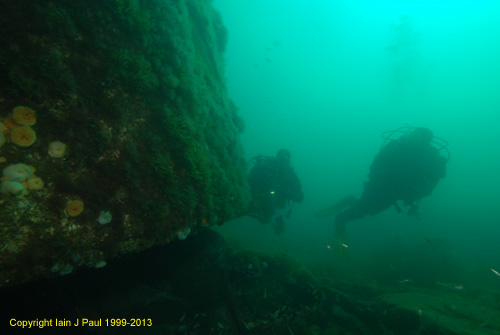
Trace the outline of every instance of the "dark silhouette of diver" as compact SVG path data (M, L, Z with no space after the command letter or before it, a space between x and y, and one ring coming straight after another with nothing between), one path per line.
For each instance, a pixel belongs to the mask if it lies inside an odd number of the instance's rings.
M408 215L419 218L418 205L421 198L428 196L432 193L439 180L445 177L446 171L446 164L449 159L449 153L446 148L447 143L441 139L435 138L430 130L426 128L403 127L393 131L387 132L383 134L385 141L380 151L376 156L371 166L367 181L364 185L364 191L358 200L351 196L344 199L336 204L337 215L335 221L335 246L339 252L338 248L347 247L346 236L346 223L370 215L375 215L394 205L397 211L402 212L397 202L401 200L403 205L409 207ZM446 149L446 158L440 155L440 149ZM391 138L397 133L404 133L397 139Z
M271 222L277 210L285 210L286 206L288 210L285 216L289 218L294 201L298 203L303 201L303 194L300 181L291 164L291 154L287 149L282 149L277 152L276 157L262 156L263 155L252 158L253 167L250 172L248 179L251 191L251 195L252 199L249 210L249 215L266 224ZM275 217L273 225L277 234L281 233L284 229L284 219L281 213Z

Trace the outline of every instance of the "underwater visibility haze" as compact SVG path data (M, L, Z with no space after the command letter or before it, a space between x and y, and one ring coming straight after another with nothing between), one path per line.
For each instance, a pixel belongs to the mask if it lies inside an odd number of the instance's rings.
M305 195L304 203L295 207L290 224L289 239L295 240L292 249L320 247L328 243L333 231L332 223L314 219L310 214L349 194L359 195L373 159L383 143L381 133L404 126L426 127L448 142L451 158L447 165L447 175L437 186L432 195L421 200L422 220L411 220L390 210L372 218L366 218L351 225L351 242L361 248L386 246L395 234L415 244L427 235L454 245L457 259L471 267L482 261L486 267L498 266L500 222L497 210L500 160L497 144L500 136L497 128L499 123L500 48L495 41L500 28L495 19L500 10L500 5L493 1L468 2L464 1L319 1L298 5L275 1L237 2L218 0L213 3L221 12L229 32L228 45L225 55L228 89L246 123L242 138L247 159L259 154L273 155L283 146L291 151L293 165L302 182Z
M487 287L497 292L500 278L492 271L500 267L500 216L498 212L500 179L499 125L500 95L500 47L496 41L500 28L496 18L500 12L500 5L494 1L318 1L297 4L281 1L239 2L218 0L213 3L221 12L229 33L227 50L225 54L229 93L247 124L242 138L247 159L259 154L273 155L283 147L292 152L292 163L303 184L304 202L295 206L284 233L276 238L271 228L255 227L254 222L239 221L222 227L228 240L240 247L256 247L287 251L298 255L308 266L334 269L332 276L356 277L376 285L381 281L393 285L409 279L423 285L439 285L442 281L459 283L467 290L476 287ZM333 219L316 219L312 214L349 194L360 195L372 161L383 143L381 133L407 125L430 128L436 136L446 140L451 155L445 178L440 181L432 194L420 202L421 221L391 208L376 216L348 223L350 264L339 265L328 248L333 242Z
M13 0L1 0L5 9L0 69L7 74L0 81L0 163L3 174L0 198L0 296L12 309L3 315L3 326L23 334L23 321L48 320L70 321L58 328L37 322L39 332L118 334L273 334L286 335L379 334L500 334L500 128L500 1L403 1L165 0L130 0L90 1L85 5L64 0L45 1L25 7ZM341 254L335 252L335 212L323 215L332 205L348 196L361 197L374 158L386 142L381 135L389 131L427 127L444 147L438 152L447 158L446 175L419 204L419 219L391 207L378 214L349 222ZM273 156L281 149L288 149L305 198L286 209L283 230L271 223L264 224L245 213L252 200L247 177L258 155ZM37 121L24 125L15 115L17 106ZM20 145L13 134L21 128L32 141ZM40 188L29 189L29 180L37 178ZM9 166L27 175L19 181ZM87 319L84 328L74 325Z

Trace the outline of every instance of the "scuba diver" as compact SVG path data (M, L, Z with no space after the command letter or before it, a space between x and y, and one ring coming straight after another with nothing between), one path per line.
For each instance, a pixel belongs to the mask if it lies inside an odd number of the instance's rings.
M291 159L291 154L287 149L282 149L277 152L276 157L272 157L259 155L251 160L254 165L250 172L248 179L251 191L251 195L252 199L249 210L249 215L266 224L271 222L277 210L280 212L274 219L273 226L277 234L284 232L284 221L283 212L288 209L284 217L289 218L294 202L301 203L304 197L299 179L290 163Z
M382 136L385 140L380 151L376 156L370 168L368 179L364 185L364 190L360 198L356 199L352 196L343 199L329 208L315 214L324 217L327 212L336 212L335 225L335 243L336 251L341 253L341 248L347 248L346 223L369 215L373 216L394 205L398 213L402 211L398 201L402 202L402 206L409 206L408 215L420 218L418 207L421 198L428 196L432 193L440 179L444 178L446 173L446 164L449 159L449 153L446 148L447 144L444 140L434 137L432 132L426 128L403 127L396 130L383 133ZM398 139L391 138L397 133L403 133ZM446 153L445 158L439 153L443 148Z

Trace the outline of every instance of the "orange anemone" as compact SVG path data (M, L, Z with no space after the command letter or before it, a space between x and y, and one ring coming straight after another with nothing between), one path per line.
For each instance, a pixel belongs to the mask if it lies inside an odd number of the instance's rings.
M66 215L70 216L71 217L75 217L79 215L83 212L84 208L84 204L83 201L79 200L73 200L69 202L68 203L64 211Z
M18 126L20 127L13 128L11 131L11 141L17 145L23 147L28 147L30 146L35 142L36 138L36 134L34 130L29 126Z
M18 106L13 109L13 113L12 116L15 122L20 125L24 125L31 126L35 124L36 122L36 118L35 113L31 108L24 106Z

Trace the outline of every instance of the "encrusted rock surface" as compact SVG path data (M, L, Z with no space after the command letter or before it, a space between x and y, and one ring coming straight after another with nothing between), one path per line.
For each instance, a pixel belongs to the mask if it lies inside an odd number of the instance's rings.
M4 287L48 276L69 273L80 267L103 267L110 258L166 243L214 224L219 224L240 214L248 203L248 192L245 175L245 164L239 138L243 123L226 91L222 54L226 45L227 33L219 15L208 0L135 0L85 1L59 0L24 1L2 0L0 15L2 30L0 37L0 128L6 141L0 148L0 171L12 164L26 164L44 185L41 189L24 191L23 195L0 194L0 286ZM19 125L11 117L16 106L26 106L35 112L37 122L30 126L36 134L36 141L28 147L17 146L10 139L10 131ZM49 145L55 141L65 144L64 154L57 157L49 154ZM112 220L104 225L97 222L102 211L110 213ZM84 209L73 208L76 200Z

